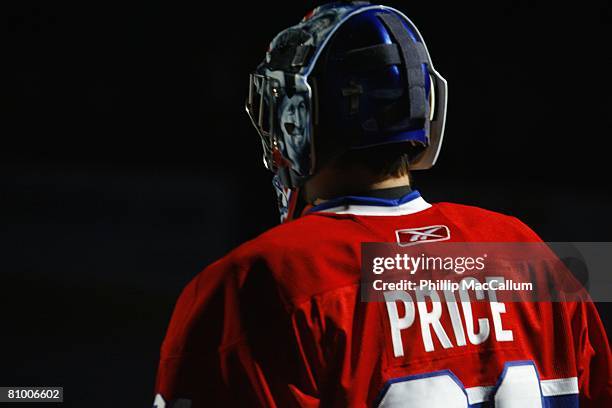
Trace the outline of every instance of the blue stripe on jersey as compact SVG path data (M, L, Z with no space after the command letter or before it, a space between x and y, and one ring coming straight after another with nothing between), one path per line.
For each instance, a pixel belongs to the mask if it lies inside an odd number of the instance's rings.
M409 193L397 199L388 199L364 196L344 196L326 201L309 209L308 212L315 212L341 206L346 206L351 204L358 205L392 207L401 205L420 197L420 194L418 190L414 190Z
M551 396L546 396L543 398L544 402L544 408L579 408L579 398L578 394L565 394L567 395Z

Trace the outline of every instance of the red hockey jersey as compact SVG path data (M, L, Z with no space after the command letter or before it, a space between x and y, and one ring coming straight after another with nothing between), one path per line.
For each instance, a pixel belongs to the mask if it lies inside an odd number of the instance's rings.
M239 247L201 272L181 293L162 346L156 388L155 407L375 407L550 407L609 407L612 392L610 350L603 326L592 303L506 302L499 332L492 329L478 339L459 339L444 308L437 324L426 324L418 317L394 339L392 308L382 302L362 302L360 296L360 242L396 242L396 230L443 227L446 240L460 242L538 242L538 236L516 218L468 206L447 203L429 204L415 191L397 200L362 197L344 197L316 207L297 220L276 227ZM476 325L483 319L493 320L491 309L474 307L471 316L456 317L465 328L467 317Z

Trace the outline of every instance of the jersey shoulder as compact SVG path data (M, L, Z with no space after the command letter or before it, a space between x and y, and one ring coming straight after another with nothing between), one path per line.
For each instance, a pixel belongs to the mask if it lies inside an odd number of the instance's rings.
M255 238L241 245L227 256L231 258L237 257L250 259L262 257L275 256L282 254L292 257L298 257L302 255L311 255L318 252L322 247L326 247L332 244L338 245L343 242L350 236L355 240L360 228L348 219L342 219L312 216L306 216L278 225L264 232Z
M487 239L487 241L540 242L541 238L528 226L516 217L489 210L474 206L447 202L434 203L433 206L436 210L461 230Z
M214 340L222 344L229 344L239 338L242 332L241 318L224 319L225 323L218 321L226 314L233 316L239 315L242 307L246 305L259 313L269 305L279 303L289 309L296 294L312 289L295 275L304 275L303 270L308 263L300 250L302 240L318 228L309 221L299 219L289 223L279 225L240 245L196 274L182 291L176 304L162 349L162 353L167 356L189 353L211 339L211 327L220 327L227 324L222 337ZM320 276L313 278L323 281Z
M215 269L232 273L242 277L238 281L257 279L261 280L263 285L274 286L281 294L286 305L294 305L308 299L314 294L328 291L335 288L353 284L359 280L359 242L367 242L367 231L348 219L341 220L325 217L315 217L309 215L274 227L233 250L218 262Z

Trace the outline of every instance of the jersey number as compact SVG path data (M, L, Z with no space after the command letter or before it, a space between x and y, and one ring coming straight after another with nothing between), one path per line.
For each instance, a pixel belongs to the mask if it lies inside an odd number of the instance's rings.
M537 371L534 363L530 361L507 362L496 387L475 387L467 389L451 371L447 370L394 379L387 383L378 404L379 408L419 407L434 408L467 408L485 401L492 401L495 408L542 408L544 404Z

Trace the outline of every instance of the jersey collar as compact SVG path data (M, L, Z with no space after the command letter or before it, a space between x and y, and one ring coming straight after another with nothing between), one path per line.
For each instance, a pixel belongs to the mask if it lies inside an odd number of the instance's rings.
M388 199L364 196L344 196L329 200L323 203L310 208L307 212L308 215L315 212L324 213L345 214L379 216L395 216L411 214L422 211L431 207L431 205L425 201L417 190L415 190L397 199Z

